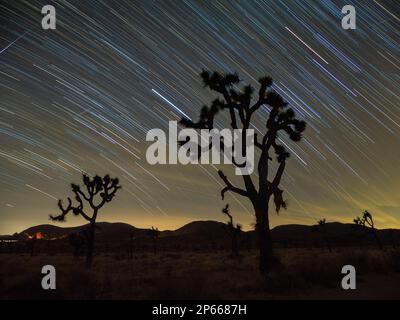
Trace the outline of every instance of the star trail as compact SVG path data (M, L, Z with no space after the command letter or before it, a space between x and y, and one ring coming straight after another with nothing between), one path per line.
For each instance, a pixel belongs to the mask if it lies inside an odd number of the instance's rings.
M291 152L282 184L289 207L279 215L271 214L272 225L291 223L313 224L322 217L330 221L350 222L365 209L373 212L377 227L400 227L400 62L400 4L394 0L341 1L337 0L277 1L53 1L0 1L0 178L0 234L19 231L34 224L49 223L46 216L57 211L56 199L68 197L70 182L79 182L81 173L119 176L123 188L113 202L102 213L100 220L128 222L138 227L176 228L192 220L225 220L220 211L225 203L220 198L221 184L214 165L148 165L145 156L147 131L154 128L168 131L168 121L186 117L197 120L201 106L212 101L216 96L203 88L199 74L204 69L238 73L243 81L257 87L257 78L269 74L274 80L273 87L308 125L303 141L297 144L282 136L281 141ZM254 221L252 209L246 199L228 195L232 213L248 230ZM57 30L42 30L40 9L48 3L56 8ZM345 30L341 28L342 7L349 4L357 8L356 30ZM255 131L263 132L267 109L263 109L253 123ZM71 217L65 225L80 225L82 220ZM220 114L216 127L221 128L228 119Z

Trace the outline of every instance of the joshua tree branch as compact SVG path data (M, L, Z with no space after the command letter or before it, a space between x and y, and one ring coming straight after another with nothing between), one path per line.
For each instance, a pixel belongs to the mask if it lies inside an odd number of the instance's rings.
M263 150L263 148L262 144L258 141L258 137L257 133L255 133L254 138L254 145L261 150Z
M62 200L59 200L58 202L58 206L61 212L61 214L55 216L53 215L49 215L50 219L54 221L65 221L65 217L72 209L73 211L72 203L71 199L68 196L68 205L65 209L62 204Z
M262 105L267 104L268 101L267 100L265 97L267 88L272 84L272 79L267 77L264 78L259 80L260 86L258 94L258 99L256 103L251 107L250 108L250 113L253 113L259 109Z
M236 115L235 114L234 105L232 102L231 98L226 89L225 87L222 91L223 96L226 101L229 108L232 129L237 129Z
M226 186L223 190L222 188L221 195L222 199L224 199L224 196L227 191L231 191L238 194L246 197L250 197L248 193L248 192L233 185L228 179L224 173L220 170L219 169L218 174L222 180L223 180L226 185Z
M79 212L82 217L89 222L91 222L93 219L88 216L88 215L83 212L83 210L80 210Z
M253 195L257 193L256 189L255 188L254 184L250 175L244 175L242 176L245 184L247 195L251 200L253 200L251 195L253 194Z
M266 191L266 186L268 178L268 162L269 158L268 151L264 150L263 150L260 157L258 164L259 184L259 189L260 193L262 193Z
M76 211L74 212L78 212L85 220L90 221L91 221L91 219L83 210L83 202L80 196L78 195L75 197L79 204L79 207L76 207L72 209Z
M90 198L85 195L81 190L79 186L76 187L78 188L73 189L73 193L74 192L76 196L80 196L84 198L85 200L89 202L90 200Z
M251 106L249 110L250 114L254 113L256 111L263 105L267 104L267 100L264 98L259 97L258 101Z
M104 193L101 194L102 198L102 200L99 205L95 206L96 211L97 210L101 208L106 202L110 202L116 194L117 190L121 188L122 187L118 185L118 180L114 179L113 179L108 183L104 183L103 188Z
M279 186L284 170L285 170L286 160L282 160L284 161L281 161L277 170L275 177L272 182L273 185L275 186Z
M225 204L227 205L222 209L223 214L227 215L229 218L230 226L233 227L233 218L229 211L229 204Z
M83 207L76 208L77 211L75 212L78 212L83 218L89 222L91 222L93 220L93 216L92 218L87 215L83 210Z

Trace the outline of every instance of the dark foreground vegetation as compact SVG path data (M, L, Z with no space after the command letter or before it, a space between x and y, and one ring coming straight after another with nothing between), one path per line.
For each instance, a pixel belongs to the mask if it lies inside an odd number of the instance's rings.
M395 248L381 250L370 247L361 248L345 248L335 249L331 252L322 248L276 249L280 265L266 277L258 272L257 259L257 250L242 252L239 258L234 258L227 252L166 251L155 254L151 251L133 253L132 258L127 254L99 254L94 261L91 269L85 269L85 256L39 254L32 256L28 254L0 254L0 299L232 299L400 299L400 250ZM41 267L47 264L55 265L57 272L57 289L45 291L41 287ZM357 271L357 290L343 290L340 285L342 277L341 268L347 264L354 265Z

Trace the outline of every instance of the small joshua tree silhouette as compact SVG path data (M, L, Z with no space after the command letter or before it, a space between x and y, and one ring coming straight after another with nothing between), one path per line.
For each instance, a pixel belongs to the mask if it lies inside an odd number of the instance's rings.
M331 251L332 253L332 249L329 238L327 234L326 225L326 219L324 218L318 221L318 223L317 228L314 230L319 231L320 231L322 235L323 241L324 241L326 246L330 253Z
M376 227L375 229L373 218L371 213L366 210L363 213L363 214L362 218L358 217L357 218L353 220L356 226L360 226L367 227L369 231L373 234L374 237L377 242L378 246L381 250L383 250L383 246L377 232Z
M89 269L92 264L95 238L96 220L100 209L107 203L111 202L117 192L121 187L118 178L112 178L108 175L101 177L96 175L93 179L84 173L82 179L87 191L82 190L80 186L72 183L71 188L74 194L77 205L73 205L70 197L68 197L68 205L64 207L61 199L58 202L58 206L61 212L61 214L54 216L50 214L50 220L62 222L66 220L66 215L71 212L76 216L81 216L89 222L89 226L87 238L88 245L87 247L86 264ZM84 202L90 205L88 209L92 211L91 216L86 210L84 206Z
M227 222L228 230L229 234L231 238L232 252L232 256L234 257L238 257L239 255L239 245L238 247L239 238L242 227L240 224L236 224L236 226L233 222L233 218L229 210L229 204L225 204L227 205L222 209L222 213L228 216L229 217L229 221Z
M152 240L153 244L153 251L155 255L157 252L157 243L160 232L158 229L159 228L154 228L153 225L149 231L149 234Z

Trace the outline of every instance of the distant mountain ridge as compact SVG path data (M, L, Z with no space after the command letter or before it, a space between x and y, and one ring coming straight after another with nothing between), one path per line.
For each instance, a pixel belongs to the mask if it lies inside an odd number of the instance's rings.
M195 245L201 247L218 246L229 241L229 236L226 224L221 222L210 220L204 221L193 221L175 230L170 230L160 231L160 242L167 246L176 246ZM302 225L296 224L275 226L271 231L273 241L278 243L283 246L314 246L321 245L323 240L317 226ZM333 245L356 245L362 242L366 242L373 245L375 241L366 227L355 228L355 224L347 224L336 222L324 224L327 236ZM113 241L126 241L131 238L137 239L145 239L149 234L150 229L141 229L125 223L119 223L100 222L96 224L96 232L98 241L106 240ZM61 239L66 238L69 234L81 232L87 228L88 224L75 227L65 227L48 224L34 226L14 235L0 236L0 239L26 239L28 235L33 235L37 233L43 234L46 239ZM396 229L382 229L377 231L382 241L386 244L400 245L400 230ZM254 230L242 232L241 241L249 245L254 244L257 238Z
M210 220L206 221L193 221L175 230L160 230L160 237L173 236L180 236L192 234L208 234L213 233L215 234L221 232L226 226L224 223ZM48 224L43 224L41 225L33 226L13 235L4 235L0 236L0 240L3 237L10 237L23 238L27 235L32 235L37 233L41 233L50 237L64 237L72 233L77 233L88 228L88 224L74 227L65 227ZM96 222L97 233L103 234L109 237L114 237L120 234L129 234L140 235L150 231L150 228L146 229L137 228L129 224L118 222L114 223L108 222Z
M83 225L74 227L63 227L56 225L46 224L42 224L44 225L39 225L31 227L20 232L21 234L26 233L30 234L38 232L56 234L54 235L60 234L64 234L72 232L76 232L84 229L88 227L88 224ZM118 223L102 222L98 222L95 226L102 228L102 227L107 229L112 228L116 231L127 231L136 230L138 229L129 224L117 222Z

